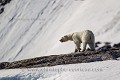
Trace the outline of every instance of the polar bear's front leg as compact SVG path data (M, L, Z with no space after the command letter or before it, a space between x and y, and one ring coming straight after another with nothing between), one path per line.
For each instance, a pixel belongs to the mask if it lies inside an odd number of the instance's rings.
M82 52L84 52L86 49L87 43L85 42L83 42L83 48Z
M78 52L79 51L80 53L81 48L80 47L80 43L78 42L76 43L75 44L75 51L73 52Z
M79 53L81 49L80 46L80 42L78 38L77 39L76 35L75 33L72 37L73 40L75 44L75 51L73 52L75 52L79 51Z

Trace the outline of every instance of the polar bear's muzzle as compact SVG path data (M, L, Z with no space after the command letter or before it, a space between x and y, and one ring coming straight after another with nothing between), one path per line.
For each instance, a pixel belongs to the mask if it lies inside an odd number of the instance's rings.
M62 37L59 41L61 42L65 42L69 40L67 36Z
M61 39L58 41L63 42L65 42Z

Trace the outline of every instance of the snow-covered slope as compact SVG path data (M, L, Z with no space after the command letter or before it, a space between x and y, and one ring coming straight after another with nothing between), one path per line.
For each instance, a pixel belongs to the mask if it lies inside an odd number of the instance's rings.
M63 27L63 25L70 17L77 8L82 2L81 1L77 2L76 2L72 0L34 0L36 1L30 0L13 0L11 3L6 6L5 12L1 15L0 16L1 23L0 26L0 45L1 45L0 49L1 57L0 55L1 60L5 61L10 60L8 61L16 60L20 59L33 57L46 55L47 51L48 51L52 48L54 44L56 44L57 39L60 37L60 33L61 33L65 32L59 29L62 27Z
M61 54L68 53L74 51L74 44L71 42L69 42L62 44L59 41L60 38L66 34L72 33L73 32L80 31L88 29L93 31L95 35L96 39L96 41L101 41L103 42L108 41L114 43L115 43L119 42L120 38L119 36L120 32L120 0L12 0L10 3L5 6L5 10L4 11L0 16L0 62L7 61L12 61L30 58L48 55L55 54ZM99 68L104 70L100 72L93 72L95 71L87 72L72 72L66 71L68 72L62 72L60 69L60 72L51 72L39 71L39 69L44 69L39 67L37 71L31 70L22 69L8 70L0 70L0 79L3 80L57 80L67 80L65 79L74 80L119 80L120 78L120 70L119 64L120 66L120 61L105 61L103 62L86 63L82 64L75 64L64 66L50 67L53 68L76 68L81 67L85 69L92 68Z
M61 66L50 67L38 68L26 69L22 69L0 70L0 73L3 73L1 74L0 75L0 80L119 80L120 78L120 69L119 71L120 67L115 65L120 65L120 61L104 61L102 62L87 63L77 64L73 64Z
M74 44L70 42L62 44L59 41L60 37L66 34L73 33L71 32L81 31L86 29L90 29L91 30L95 33L96 37L96 41L102 41L119 42L119 38L118 36L120 32L120 26L119 28L120 22L119 23L120 15L120 1L116 0L12 0L10 4L6 5L4 13L0 15L0 46L1 44L0 51L0 61L11 61L29 58L53 54L57 54L68 53L74 50ZM106 38L107 35L107 40Z

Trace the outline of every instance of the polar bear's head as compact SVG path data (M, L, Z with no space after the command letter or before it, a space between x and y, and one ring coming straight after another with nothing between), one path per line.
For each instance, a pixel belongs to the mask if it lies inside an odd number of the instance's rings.
M65 42L69 40L68 36L66 35L62 37L59 41L61 42Z

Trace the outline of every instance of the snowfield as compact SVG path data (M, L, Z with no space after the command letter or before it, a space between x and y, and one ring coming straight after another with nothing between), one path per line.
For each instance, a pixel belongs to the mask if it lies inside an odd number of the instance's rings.
M0 70L0 72L1 74L0 75L0 79L3 80L68 80L66 79L73 80L119 80L120 76L120 67L116 65L120 65L120 61L110 61L112 60L108 61L98 62L89 63L75 64L65 65L50 67L39 68L23 69L4 70Z
M88 29L93 31L95 35L96 39L96 41L107 42L116 43L120 42L120 36L119 38L120 30L120 0L12 0L10 3L5 6L5 11L1 14L0 15L0 62L13 61L31 58L43 56L50 55L69 53L74 51L74 45L72 42L68 42L63 44L59 42L59 39L63 36L67 34ZM98 68L103 70L101 71L97 71L97 72L93 70L91 71L68 71L70 70L65 71L59 70L61 71L42 71L40 70L45 68L25 69L4 70L0 70L0 80L67 80L65 79L74 80L119 80L120 78L120 62L119 60L115 61L111 60L112 61L94 62L90 63L74 64L60 66L50 67L48 68L67 68L65 69L73 68L71 69L80 68L87 69L91 68L93 69Z

